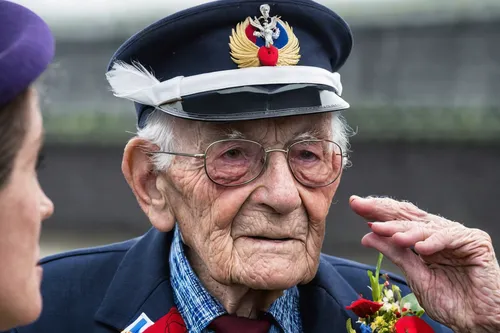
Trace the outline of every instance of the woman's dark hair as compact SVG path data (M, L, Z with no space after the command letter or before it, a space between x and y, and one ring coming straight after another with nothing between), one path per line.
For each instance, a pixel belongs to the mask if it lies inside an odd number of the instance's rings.
M27 118L26 114L29 107L30 90L27 89L6 105L0 107L0 191L8 183L17 154L21 147L22 146L28 124L26 122Z

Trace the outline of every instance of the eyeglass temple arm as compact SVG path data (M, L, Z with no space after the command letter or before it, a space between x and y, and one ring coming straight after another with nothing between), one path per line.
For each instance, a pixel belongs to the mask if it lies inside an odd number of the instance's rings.
M157 151L155 152L151 152L151 154L166 154L180 156L189 157L200 158L204 158L205 156L205 154L193 154L181 153L171 152Z
M171 152L158 151L154 152L151 152L151 154L168 154L172 155L188 157L201 158L205 158L205 154L193 154L181 153ZM344 157L348 157L348 154L345 153L339 154L338 153L335 155L339 155ZM268 152L275 151L273 150L269 150ZM282 151L279 149L275 149L280 151Z

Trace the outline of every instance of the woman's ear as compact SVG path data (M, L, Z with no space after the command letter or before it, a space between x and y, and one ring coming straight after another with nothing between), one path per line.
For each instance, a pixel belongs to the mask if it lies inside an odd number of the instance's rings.
M151 223L160 231L167 232L173 229L175 222L175 217L165 194L165 189L158 188L158 184L165 184L165 182L159 182L158 177L164 176L161 172L156 171L150 155L153 152L158 150L157 146L143 139L137 138L132 138L125 147L122 163L122 171L128 184L131 188L141 208L148 217Z

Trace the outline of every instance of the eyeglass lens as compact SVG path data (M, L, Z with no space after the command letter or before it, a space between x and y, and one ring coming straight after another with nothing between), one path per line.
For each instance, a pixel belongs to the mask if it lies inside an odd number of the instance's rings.
M259 143L251 141L239 140L225 140L214 143L207 148L205 165L207 174L215 183L226 186L235 186L247 183L259 176L264 168L266 160L266 151ZM295 178L301 183L306 186L318 187L328 185L338 177L342 164L341 148L335 142L320 140L305 140L292 144L288 150L288 163Z

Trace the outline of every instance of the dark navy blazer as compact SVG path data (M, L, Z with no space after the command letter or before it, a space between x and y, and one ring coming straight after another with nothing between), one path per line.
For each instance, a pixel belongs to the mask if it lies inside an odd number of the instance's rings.
M152 229L144 236L120 243L102 247L78 250L45 258L42 262L44 269L44 279L42 285L44 308L41 318L32 325L15 329L10 332L29 333L103 333L120 332L136 319L141 313L145 313L151 320L155 321L164 316L174 304L169 277L169 268L168 259L173 233L162 233ZM367 269L374 269L373 267L326 255L322 255L317 275L309 284L299 286L300 298L300 308L304 333L346 333L346 322L350 315L354 323L357 317L345 308L361 294L369 296ZM434 328L436 333L450 333L450 330L426 318ZM393 282L401 286L403 294L409 293L409 289L401 278L393 276Z

